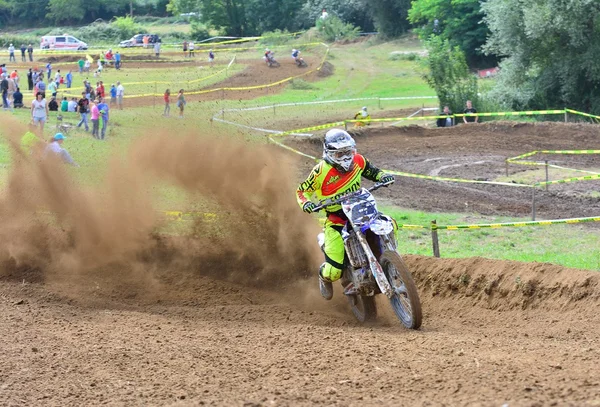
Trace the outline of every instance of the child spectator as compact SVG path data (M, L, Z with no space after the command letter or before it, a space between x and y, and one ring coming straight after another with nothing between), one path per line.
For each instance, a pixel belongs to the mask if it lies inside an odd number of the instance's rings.
M110 106L114 106L116 104L117 100L117 90L114 84L111 84L110 93L111 98L110 101Z
M17 87L17 88L13 95L13 107L16 108L20 108L24 107L23 104L23 95L20 91L20 88Z
M184 95L184 89L180 89L177 100L177 107L179 108L180 112L179 117L183 119L184 111L186 103Z
M164 99L165 105L163 115L164 116L168 117L170 114L170 89L166 89L165 93L164 94Z
M48 105L48 109L51 111L58 111L58 104L55 97L53 96L52 95L51 100Z
M68 103L67 97L63 97L63 99L61 103L61 109L59 109L63 112L68 112L68 107L69 101Z

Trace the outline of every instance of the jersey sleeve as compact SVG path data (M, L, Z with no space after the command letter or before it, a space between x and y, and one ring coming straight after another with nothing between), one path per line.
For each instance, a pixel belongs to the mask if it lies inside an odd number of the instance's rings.
M376 182L383 176L383 171L371 164L370 161L365 158L364 159L365 164L362 175L365 178L371 181Z
M300 184L296 192L297 202L301 208L305 203L310 201L314 193L321 188L319 177L321 173L322 169L322 161L311 170L309 175L304 182Z

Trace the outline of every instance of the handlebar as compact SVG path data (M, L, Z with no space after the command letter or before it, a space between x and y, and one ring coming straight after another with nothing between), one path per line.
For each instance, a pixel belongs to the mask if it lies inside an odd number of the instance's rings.
M358 194L360 190L352 192L340 196L336 198L332 198L321 201L318 206L313 209L313 212L318 212L327 207L333 205L338 204L350 197L350 196ZM372 192L382 187L386 187L394 183L396 181L389 181L391 182L384 183L378 182L369 188L366 189L370 192Z

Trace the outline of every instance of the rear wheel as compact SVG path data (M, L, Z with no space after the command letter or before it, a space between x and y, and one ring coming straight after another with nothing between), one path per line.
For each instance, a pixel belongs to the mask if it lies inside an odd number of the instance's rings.
M422 320L422 313L420 301L417 289L411 274L400 255L394 251L386 250L380 258L379 262L391 286L395 293L390 299L390 303L396 315L405 327L412 329L417 329L421 326Z
M376 319L377 315L377 310L374 296L349 295L348 298L352 311L357 320L362 323L372 320Z

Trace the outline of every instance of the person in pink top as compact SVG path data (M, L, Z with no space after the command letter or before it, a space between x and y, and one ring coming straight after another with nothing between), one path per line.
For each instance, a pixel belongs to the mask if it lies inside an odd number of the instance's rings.
M97 139L99 139L99 110L96 102L94 101L92 102L91 103L91 110L92 132L92 136Z

